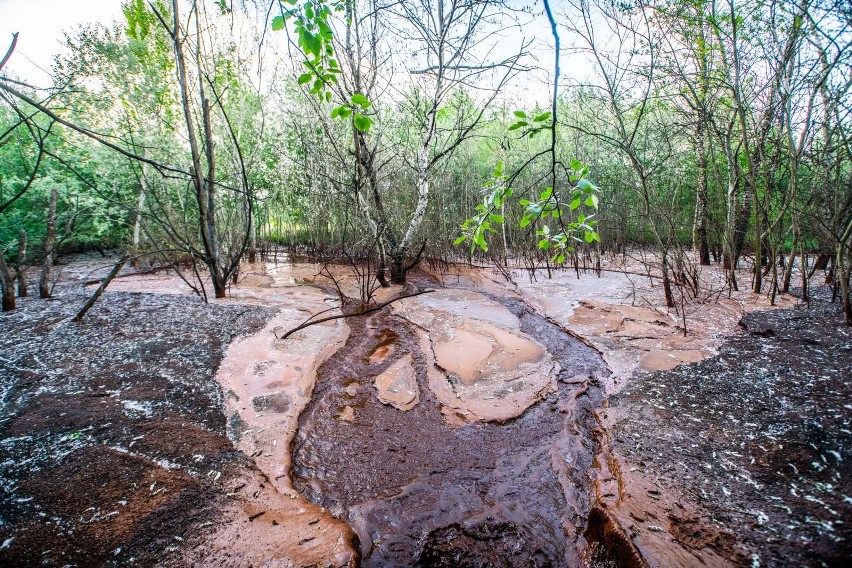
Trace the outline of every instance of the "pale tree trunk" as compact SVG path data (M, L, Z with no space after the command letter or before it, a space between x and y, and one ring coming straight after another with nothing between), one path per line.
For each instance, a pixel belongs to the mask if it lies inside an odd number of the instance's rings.
M17 268L18 292L19 297L28 297L28 284L26 276L27 250L27 235L25 230L21 229L19 233L18 261Z
M442 84L440 76L436 84L435 95L429 115L427 133L421 146L418 158L418 177L417 181L418 199L414 212L402 241L391 251L391 281L400 284L406 282L406 272L405 261L414 238L424 219L429 200L430 182L430 154L436 130L437 110Z
M710 254L707 235L708 215L708 188L707 159L704 140L705 132L705 123L702 112L696 135L696 143L695 148L699 175L696 193L696 204L693 235L694 246L698 253L700 265L710 266Z
M135 258L138 254L140 244L142 217L142 212L145 202L147 190L147 182L145 178L144 166L143 164L141 174L139 178L140 188L134 218L134 226L132 239L131 256Z
M51 191L47 219L47 232L44 245L45 250L39 282L39 297L45 299L50 297L51 287L51 274L53 265L54 251L56 236L55 226L56 216L56 210L58 193L55 187Z

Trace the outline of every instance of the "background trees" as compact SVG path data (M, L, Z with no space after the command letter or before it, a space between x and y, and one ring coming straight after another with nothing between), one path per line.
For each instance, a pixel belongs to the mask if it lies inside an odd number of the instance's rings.
M467 255L470 249L449 246L475 207L495 189L492 174L499 161L516 195L536 204L551 172L544 160L529 161L551 145L538 125L511 127L550 109L549 83L540 81L549 34L540 5L525 13L500 2L472 1L274 3L274 7L222 3L215 9L197 2L127 1L124 21L116 29L83 29L68 39L73 53L57 62L54 87L38 91L1 74L0 204L0 242L11 283L19 262L39 265L51 250L112 246L188 260L200 294L209 284L222 297L246 253L274 242L304 250L375 254L390 280L401 281L419 252L445 258ZM554 13L565 56L556 104L558 164L580 159L602 191L599 213L600 253L642 244L653 250L669 304L678 286L692 290L701 265L722 263L730 289L747 286L770 295L798 289L805 300L810 279L823 274L852 314L848 299L852 211L849 78L852 12L839 0L774 0L757 4L720 0L661 0L630 2L579 0L560 5ZM538 249L540 225L518 226L528 207L510 199L499 206L488 251L473 254L550 263L553 255ZM56 190L55 245L48 241L49 204ZM738 282L737 266L750 268L751 283ZM18 259L21 228L27 233L27 254ZM289 33L265 35L270 25Z

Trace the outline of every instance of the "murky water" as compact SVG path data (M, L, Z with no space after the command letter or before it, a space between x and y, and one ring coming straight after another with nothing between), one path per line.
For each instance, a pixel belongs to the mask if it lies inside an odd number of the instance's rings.
M451 427L429 385L429 372L434 372L432 354L424 352L423 330L388 309L365 317L349 318L351 332L344 346L319 368L313 399L299 419L299 429L292 447L295 487L309 499L330 509L358 533L363 566L574 566L582 564L586 518L592 505L588 492L588 472L597 449L591 431L595 427L593 411L600 405L601 391L595 378L608 372L600 354L515 300L489 296L517 317L519 331L543 344L560 367L553 389L521 415L502 424L481 422ZM419 403L407 412L378 401L374 379L403 358L410 358L419 391Z

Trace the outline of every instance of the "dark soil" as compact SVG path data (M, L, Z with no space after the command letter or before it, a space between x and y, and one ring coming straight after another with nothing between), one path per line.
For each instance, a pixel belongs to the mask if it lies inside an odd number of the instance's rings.
M809 307L754 313L743 318L743 332L729 339L717 357L670 371L635 377L623 392L609 402L621 420L612 430L613 445L631 467L658 479L663 486L674 487L706 512L708 522L735 538L746 551L738 561L746 565L775 566L848 566L852 553L852 365L852 329L843 327L839 306L827 303L824 292ZM679 539L689 545L689 534Z
M345 345L320 367L313 401L301 416L293 453L296 486L303 494L351 524L359 535L364 566L506 567L565 566L579 564L576 527L583 527L592 504L588 495L588 474L597 449L589 430L595 425L593 412L601 403L601 389L594 380L584 383L575 380L577 375L600 376L608 371L599 353L535 314L520 302L495 298L521 317L522 330L543 342L562 365L558 390L507 424L478 423L458 428L449 427L427 382L425 360L413 324L385 310L364 318L350 318L351 333ZM410 411L401 411L377 401L372 384L373 378L409 352L413 357L420 393L420 403ZM355 408L355 422L343 422L337 418L346 405ZM372 363L370 355L380 351L391 353L385 360ZM355 380L358 390L346 389Z
M65 289L55 300L24 299L17 310L0 316L0 534L0 566L26 566L163 565L202 524L213 516L222 494L222 483L249 464L225 436L223 395L214 377L228 343L237 335L260 329L270 315L262 310L241 306L211 306L189 297L107 292L80 325L69 322L86 297Z

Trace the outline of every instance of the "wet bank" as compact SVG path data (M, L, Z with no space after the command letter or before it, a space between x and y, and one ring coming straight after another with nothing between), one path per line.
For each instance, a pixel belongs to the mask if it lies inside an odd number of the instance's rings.
M750 313L742 320L740 333L732 336L715 357L668 371L634 377L623 391L613 398L601 418L609 433L612 450L619 454L622 465L618 478L630 493L611 500L611 508L637 547L654 566L688 565L813 566L848 566L852 545L849 523L852 515L852 330L843 326L840 305L831 303L829 288L814 288L810 305L788 309Z
M590 473L598 450L592 431L596 426L594 413L603 397L599 379L609 373L599 353L537 314L519 300L487 294L487 300L498 303L517 320L517 329L504 325L504 333L517 332L542 344L557 366L552 386L517 417L498 422L478 420L467 422L449 414L435 391L436 371L465 392L462 378L436 364L436 350L419 326L391 309L347 320L352 330L344 345L319 367L312 401L299 418L299 428L293 444L294 485L304 495L350 525L358 535L363 566L576 566L587 562L591 554L584 533L594 503L590 491ZM379 398L376 379L396 367L410 365L418 402L406 410ZM614 562L605 546L597 548L595 564L605 566ZM511 386L492 393L497 406L501 398L511 398ZM455 329L471 330L469 317ZM420 312L430 307L421 303Z

